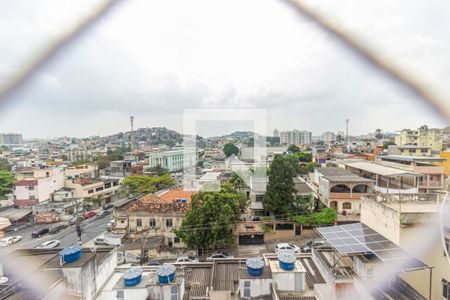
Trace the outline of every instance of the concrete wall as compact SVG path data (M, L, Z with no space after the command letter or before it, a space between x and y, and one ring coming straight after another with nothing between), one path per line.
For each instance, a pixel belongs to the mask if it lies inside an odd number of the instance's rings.
M260 297L265 296L270 296L271 294L271 290L272 278L260 278L254 277L256 278L246 279L240 279L240 295L242 299L244 296L244 282L246 281L250 281L250 294L252 298Z

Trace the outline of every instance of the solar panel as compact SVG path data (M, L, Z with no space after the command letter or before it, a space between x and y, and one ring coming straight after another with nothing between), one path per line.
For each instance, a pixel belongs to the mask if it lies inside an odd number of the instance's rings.
M353 223L339 226L316 228L320 235L330 243L333 248L341 254L365 254L372 253L379 259L397 270L406 271L430 267L411 255L385 237L369 227L361 223Z

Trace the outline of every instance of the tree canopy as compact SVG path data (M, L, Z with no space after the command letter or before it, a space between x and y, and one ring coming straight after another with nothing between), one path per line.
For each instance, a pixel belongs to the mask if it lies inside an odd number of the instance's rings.
M160 176L134 175L124 178L123 184L128 190L132 195L153 193L159 190L166 189L175 185L175 181L171 176L167 173Z
M231 156L233 154L238 155L239 151L239 148L235 145L232 143L228 143L224 145L223 151L224 153L227 158Z
M294 200L295 186L292 178L296 175L296 171L293 165L289 160L289 158L281 155L276 155L270 167L269 181L263 201L264 209L274 215L278 216L290 214L292 211Z
M218 192L200 192L192 196L191 205L191 209L187 212L180 228L176 233L177 237L181 238L188 248L197 248L210 249L227 248L233 245L236 239L235 235L233 235L233 224L239 220L240 215L246 208L248 203L243 194L235 191L230 183L225 183Z
M0 171L0 198L3 198L8 194L12 192L12 188L15 182L15 178L9 171L1 170Z
M326 225L333 224L335 221L337 217L336 212L334 209L330 208L325 208L320 212L316 212L304 215L301 215L293 217L293 221L301 225L307 224L314 225Z
M6 171L10 171L11 169L11 165L6 159L2 158L0 158L0 170Z
M287 152L288 151L292 153L296 153L300 152L300 148L297 145L293 144L291 145L287 148Z

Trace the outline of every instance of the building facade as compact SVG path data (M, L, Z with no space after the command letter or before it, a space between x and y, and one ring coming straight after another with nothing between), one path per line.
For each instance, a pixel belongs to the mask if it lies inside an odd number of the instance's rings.
M64 172L62 168L57 167L53 168L22 168L16 169L16 178L17 180L14 187L14 204L17 206L30 206L50 200L52 193L64 187Z
M423 126L415 130L405 129L400 132L395 138L395 143L398 145L409 145L429 147L434 151L441 151L443 148L443 131L440 129L430 129L426 126Z
M324 132L322 136L323 140L325 144L330 144L336 141L336 136L334 132Z
M312 133L308 131L303 130L301 131L297 130L294 130L290 131L284 131L280 132L280 143L283 144L289 145L296 144L303 144L307 145L311 144L312 140Z
M195 166L196 160L196 154L195 149L180 149L178 150L173 150L158 152L152 152L148 153L149 166L151 168L159 166L168 170L171 172L181 171L185 168L190 168Z
M0 145L18 145L23 144L23 141L22 134L10 133L3 133L5 134L0 134Z

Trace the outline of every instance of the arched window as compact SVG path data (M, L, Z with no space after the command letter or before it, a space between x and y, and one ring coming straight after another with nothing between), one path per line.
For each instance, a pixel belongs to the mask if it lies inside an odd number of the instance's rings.
M350 193L350 188L347 186L343 184L339 184L334 186L330 189L330 192L337 193Z
M370 190L368 186L364 184L358 184L360 185L356 185L353 189L353 193L370 193L370 191L368 190Z
M330 204L330 208L337 209L337 201L331 201Z
M343 209L351 209L351 203L349 202L344 202L343 205Z

